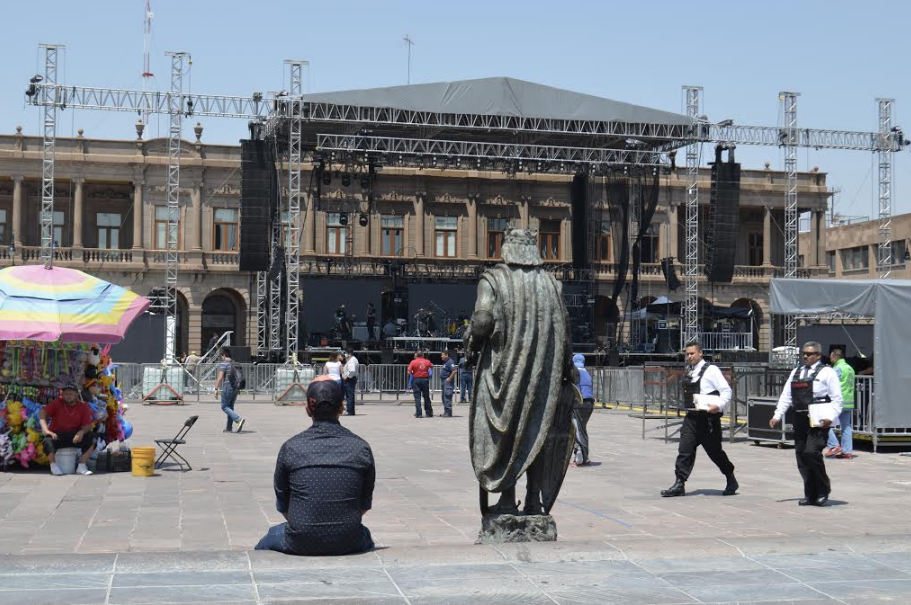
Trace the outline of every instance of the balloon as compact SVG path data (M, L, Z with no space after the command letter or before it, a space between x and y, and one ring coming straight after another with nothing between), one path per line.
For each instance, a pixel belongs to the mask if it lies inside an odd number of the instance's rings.
M123 435L123 439L125 440L130 438L133 432L133 428L130 422L125 419L121 420Z

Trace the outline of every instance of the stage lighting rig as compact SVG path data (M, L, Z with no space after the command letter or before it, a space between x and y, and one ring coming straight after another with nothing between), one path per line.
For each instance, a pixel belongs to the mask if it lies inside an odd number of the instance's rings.
M37 83L43 81L43 76L37 74L31 78L29 87L26 92L27 97L34 97L37 93Z
M347 226L348 224L348 213L344 212L339 214L339 224L342 226Z
M365 227L367 226L369 221L367 213L363 212L361 212L359 216L358 222L361 227Z
M346 172L342 174L341 178L341 182L344 187L349 187L351 184L351 174L348 172Z
M322 172L322 184L328 187L331 183L332 177L331 172L332 171L323 169Z

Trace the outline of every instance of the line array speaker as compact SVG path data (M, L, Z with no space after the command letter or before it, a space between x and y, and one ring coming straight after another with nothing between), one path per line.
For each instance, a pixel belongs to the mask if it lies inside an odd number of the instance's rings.
M239 267L241 271L268 271L270 267L270 253L272 224L275 209L273 202L276 196L273 175L275 167L270 144L262 140L241 140L241 207L240 250Z
M682 285L676 275L673 256L661 260L661 268L665 278L669 291L674 291Z
M571 188L571 217L572 225L571 236L573 269L589 269L589 235L588 178L585 173L574 175Z
M708 225L705 231L706 247L705 272L710 282L730 283L733 277L737 244L739 236L739 210L741 165L733 161L733 151L729 149L729 157L727 162L721 162L721 146L716 149L716 160L712 167L711 193Z

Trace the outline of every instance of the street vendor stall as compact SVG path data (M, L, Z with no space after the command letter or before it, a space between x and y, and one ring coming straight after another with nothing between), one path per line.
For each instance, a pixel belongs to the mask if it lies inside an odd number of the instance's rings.
M56 398L63 386L71 382L82 387L96 382L99 387L97 397L89 402L95 417L97 438L106 443L128 439L133 428L123 417L122 397L114 378L114 365L106 353L110 345L120 341L132 321L148 307L148 301L135 293L76 270L31 265L6 268L0 271L0 415L0 465L6 466L14 461L27 468L31 462L48 464L37 419L40 408Z

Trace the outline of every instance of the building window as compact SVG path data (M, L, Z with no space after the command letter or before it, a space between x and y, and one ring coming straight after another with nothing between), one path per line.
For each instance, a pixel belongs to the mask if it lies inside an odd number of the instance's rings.
M119 235L121 224L121 215L113 213L99 213L96 215L97 235L97 247L100 249L119 249L120 245Z
M435 256L440 257L456 257L456 248L458 217L435 217Z
M11 238L7 240L7 211L0 209L0 244L7 245L11 243Z
M659 224L652 223L648 227L642 239L640 247L641 257L641 262L646 263L658 263L659 235Z
M748 233L748 264L752 266L758 266L762 265L763 261L764 246L763 241L763 234L759 233Z
M905 265L906 244L906 240L895 240L891 242L891 265Z
M53 211L53 246L67 246L68 242L65 240L66 230L66 214L62 211ZM40 228L40 223L39 226L39 243L41 239Z
M830 273L836 273L836 255L835 251L826 251L826 262L828 269Z
M347 227L341 224L341 213L327 213L326 217L327 223L327 254L345 254L347 243Z
M842 266L844 271L863 270L869 268L869 248L866 246L860 246L841 251L842 259Z
M601 226L596 241L595 260L605 262L610 262L611 258L611 223L609 219L601 219Z
M156 250L165 250L168 248L168 206L155 206L155 215L154 234L155 240L154 244ZM175 233L177 240L174 245L179 249L181 240L180 235L180 222L178 217L178 224Z
M214 210L214 250L225 251L238 251L238 242L237 238L238 232L238 212L236 209L220 208Z
M386 256L396 256L401 254L403 250L404 216L386 215L381 215L381 255Z
M539 244L541 252L541 256L543 260L560 260L560 221L556 220L541 220L539 232Z
M508 227L508 220L504 218L487 218L488 246L487 257L493 259L501 259L501 250L505 233Z

